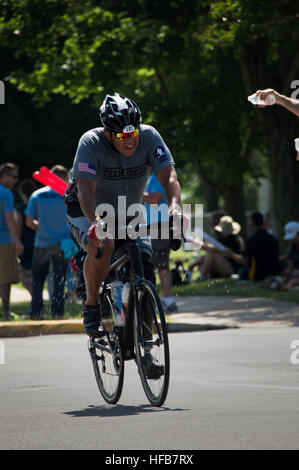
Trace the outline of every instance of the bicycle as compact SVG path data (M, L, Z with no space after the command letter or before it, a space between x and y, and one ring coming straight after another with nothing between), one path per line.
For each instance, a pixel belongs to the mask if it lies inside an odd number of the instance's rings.
M100 288L99 302L101 307L102 317L102 331L100 339L90 337L88 346L98 387L105 401L110 404L116 404L120 398L123 389L125 361L134 359L137 364L139 374L144 391L150 403L154 406L162 406L168 393L170 370L170 358L167 328L162 304L158 293L154 284L144 278L141 254L135 240L129 240L129 251L111 264L108 276ZM116 326L115 321L113 302L111 296L111 280L117 277L123 268L129 273L130 290L128 304L126 310L125 323L124 327ZM160 371L160 376L153 375L146 370L146 354L151 354L161 366ZM171 238L171 249L178 250L181 244L180 240Z

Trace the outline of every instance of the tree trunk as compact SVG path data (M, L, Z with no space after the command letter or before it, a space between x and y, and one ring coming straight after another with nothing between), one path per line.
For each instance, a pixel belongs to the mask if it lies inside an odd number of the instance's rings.
M241 174L238 179L231 185L226 186L222 194L224 201L224 210L237 222L241 225L241 235L245 240L247 236L247 229L245 207L243 178Z
M246 238L247 234L245 205L244 190L244 182L243 173L238 173L238 175L233 175L229 178L222 177L217 181L212 181L204 170L199 160L193 159L193 160L205 186L222 196L224 200L224 210L237 222L241 225L242 236Z
M291 220L299 221L299 164L296 160L296 154L294 146L294 138L299 136L298 118L294 115L280 106L275 105L261 110L257 109L257 118L262 130L268 155L271 182L273 190L273 201L275 225L273 228L281 242L283 238L283 228L286 223ZM241 47L240 63L245 90L249 94L260 88L261 89L271 87L287 95L290 93L291 82L298 73L299 53L295 56L286 69L284 56L282 56L275 66L270 67L265 60L266 56L267 44L265 40L260 39L248 46Z
M274 214L276 222L276 232L281 241L283 237L283 227L289 221L294 220L299 221L299 163L296 159L296 152L294 146L294 139L299 135L298 122L296 116L283 109L278 109L270 113L270 109L265 111L269 114L263 117L265 129L265 141L268 151L270 172L273 190L273 198Z
M206 205L205 210L209 212L212 212L219 209L219 195L218 191L213 188L209 187L208 185L204 184L203 187L203 191L206 202Z

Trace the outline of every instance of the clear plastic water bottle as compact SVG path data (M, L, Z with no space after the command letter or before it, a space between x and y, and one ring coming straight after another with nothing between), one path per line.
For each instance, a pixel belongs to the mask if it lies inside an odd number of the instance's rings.
M131 283L127 282L123 285L122 298L122 304L127 308L129 297L130 288L130 284Z
M127 282L123 285L122 294L122 306L121 315L123 323L125 323L125 319L127 311L128 301L129 300L130 284L131 283Z
M263 100L258 96L254 93L247 98L252 104L257 105L274 105L275 103L275 98L274 94L270 94Z
M122 310L122 296L123 284L120 280L116 280L111 283L111 297L113 301L114 314L115 318L115 322L116 326L124 326L124 321L123 321L121 312Z

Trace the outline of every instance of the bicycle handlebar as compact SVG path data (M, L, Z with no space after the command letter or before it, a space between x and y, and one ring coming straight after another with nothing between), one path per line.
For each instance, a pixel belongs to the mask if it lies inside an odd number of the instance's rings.
M158 239L159 237L159 233L161 234L163 224L166 224L166 222L155 222L157 223L143 224L137 224L136 226L132 226L129 222L127 225L117 227L120 230L124 230L126 231L131 229L136 231L145 230L147 235L149 235L152 227L158 228ZM173 251L177 251L181 246L182 240L184 240L183 232L182 227L182 218L181 221L181 238L174 238L174 231L176 230L174 226L173 218L172 215L169 219L169 233L170 249ZM98 259L102 256L103 252L103 247L99 247L95 256L96 259ZM107 232L107 224L102 223L102 229L104 233ZM93 230L89 237L91 239L95 238L95 230ZM130 240L130 237L126 238Z

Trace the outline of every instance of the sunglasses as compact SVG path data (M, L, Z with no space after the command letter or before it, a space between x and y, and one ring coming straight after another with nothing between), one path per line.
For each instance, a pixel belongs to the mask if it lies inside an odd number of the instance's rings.
M129 132L113 133L113 134L116 138L117 139L121 141L127 140L130 137L135 138L139 133L139 129L137 128L136 127L133 131Z

